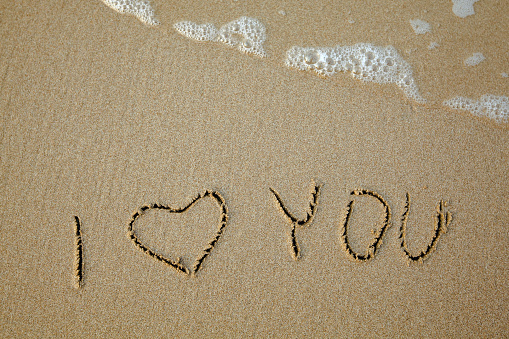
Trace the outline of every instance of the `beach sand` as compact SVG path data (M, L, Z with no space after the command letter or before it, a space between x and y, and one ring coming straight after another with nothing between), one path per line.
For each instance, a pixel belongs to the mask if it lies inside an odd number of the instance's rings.
M502 337L508 334L509 197L508 192L509 125L443 106L442 101L458 96L507 95L509 55L508 7L501 1L481 0L474 5L476 14L463 19L453 15L451 2L399 1L384 3L285 1L280 3L235 1L152 2L160 25L148 27L132 16L119 14L99 1L54 1L10 3L2 6L0 48L1 174L0 255L0 330L2 337ZM328 78L286 67L285 52L293 46L333 47L361 42L394 46L412 67L415 79L428 104L420 105L407 98L397 86L362 82L343 72ZM258 18L267 28L266 59L244 53L223 44L193 41L177 33L172 24L185 20L219 26L243 16ZM408 249L414 256L425 250L436 233L437 206L443 201L440 237L423 262L410 263L401 248L400 229L407 193L410 200L405 236ZM292 255L291 224L271 190L277 191L286 209L298 219L306 219L315 185L320 185L313 221L294 230L300 256L297 261ZM185 274L152 256L161 256L190 270L216 235L224 215L227 219L214 246L196 274ZM343 230L347 216L348 246L362 256L388 220L380 245L370 261L354 260L345 248ZM75 216L80 219L83 262L81 286L77 288ZM413 18L430 22L433 32L417 36L409 23ZM487 59L471 68L463 60L480 51ZM181 213L175 213L207 190L225 199L223 204L210 193ZM143 253L128 236L130 224L138 240L153 254ZM427 49L431 41L440 43L436 49Z

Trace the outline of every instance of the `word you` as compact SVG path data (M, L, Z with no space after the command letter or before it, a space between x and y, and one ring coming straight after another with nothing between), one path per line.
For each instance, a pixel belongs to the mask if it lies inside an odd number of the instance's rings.
M225 231L229 217L227 205L220 193L216 191L206 190L195 197L183 207L174 207L157 203L144 205L133 213L127 227L127 236L140 251L178 271L184 275L193 276L202 268L204 262L211 253ZM216 233L209 241L200 255L196 258L192 267L184 266L179 256L175 259L169 258L158 253L140 240L135 231L135 224L150 210L159 210L175 214L184 213L200 200L207 198L214 199L220 211L219 223ZM345 252L353 261L365 262L373 259L382 243L382 239L390 225L391 213L390 208L385 199L379 194L371 190L361 189L350 192L352 197L347 205L340 231L340 241ZM353 251L348 238L349 223L354 210L355 196L362 196L371 197L383 206L383 217L382 226L374 233L374 237L364 254ZM452 220L451 214L447 209L447 205L443 200L439 201L435 217L434 233L431 240L425 249L416 254L412 254L408 248L406 238L406 232L410 208L410 196L406 192L406 199L401 218L399 237L401 249L409 262L423 262L436 248L439 239L446 231ZM313 183L310 195L309 207L305 218L301 219L296 218L288 209L279 193L274 188L269 188L275 199L277 205L284 216L290 223L290 248L292 257L297 261L301 256L301 250L296 235L297 228L308 227L314 219L317 209L321 187ZM75 287L80 288L83 283L84 272L83 257L83 245L81 229L82 225L79 216L74 216L75 226L74 230L75 238L75 263L74 267Z

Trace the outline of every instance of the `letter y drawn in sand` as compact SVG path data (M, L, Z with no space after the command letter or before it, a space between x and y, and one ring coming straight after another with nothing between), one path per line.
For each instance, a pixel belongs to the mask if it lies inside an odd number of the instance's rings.
M291 222L291 243L292 255L297 261L300 257L300 248L295 235L296 231L296 226L302 226L300 227L308 226L313 220L315 215L318 202L319 191L321 186L316 184L313 181L313 189L311 193L311 200L309 204L309 212L307 212L305 219L298 219L291 214L286 207L282 200L280 196L273 188L269 188L274 195L278 204L286 218Z

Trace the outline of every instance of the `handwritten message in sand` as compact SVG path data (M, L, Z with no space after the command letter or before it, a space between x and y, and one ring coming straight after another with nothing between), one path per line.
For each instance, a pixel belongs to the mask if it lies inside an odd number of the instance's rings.
M195 197L184 206L178 207L155 203L143 205L132 214L127 229L127 237L141 252L187 276L195 276L211 253L225 232L229 218L227 204L225 200L218 191L206 190ZM170 257L162 255L152 248L150 242L139 237L136 230L136 225L149 211L173 214L183 214L191 208L201 199L211 199L216 203L219 213L217 231L211 239L203 239L206 244L201 254L195 259L192 267L185 266L178 255ZM345 254L351 259L357 262L366 262L374 258L378 250L382 244L382 240L391 223L391 210L385 199L376 192L364 189L350 191L351 198L346 207L340 227L340 237L339 242ZM353 250L348 237L348 230L353 227L351 217L354 212L355 198L362 196L369 197L382 206L380 226L373 233L373 239L364 253L360 253ZM452 220L452 216L447 207L447 203L442 200L439 201L434 219L434 233L425 249L416 254L412 254L408 248L406 232L410 210L410 196L406 192L406 201L400 219L400 228L399 237L401 250L409 262L424 262L436 248L439 239L446 231ZM311 186L309 205L305 218L299 219L288 209L284 202L284 198L273 188L269 188L274 197L276 206L288 221L290 225L289 249L294 260L299 260L301 253L296 231L310 226L317 212L321 187L313 182ZM84 274L82 229L82 223L79 217L75 215L75 286L79 289L82 285Z

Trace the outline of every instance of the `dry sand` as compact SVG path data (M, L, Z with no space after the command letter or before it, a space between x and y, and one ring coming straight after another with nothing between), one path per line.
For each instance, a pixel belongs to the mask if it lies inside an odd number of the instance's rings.
M508 186L509 126L440 106L442 101L458 95L477 98L484 94L508 95L508 80L499 74L508 71L508 8L504 1L482 0L475 4L476 15L461 19L453 15L450 2L394 1L389 4L348 2L288 1L277 4L240 1L153 2L161 25L149 28L132 16L117 14L99 1L12 1L1 6L0 69L1 152L0 279L0 331L2 337L474 337L504 337L508 334L509 203ZM132 215L147 203L179 209L207 190L218 192L225 202L228 219L221 236L196 275L186 275L140 251L127 236ZM420 106L407 99L396 86L360 82L345 73L326 79L284 66L285 51L294 46L329 46L354 44L360 42L394 46L411 65L422 93L430 102ZM132 224L139 241L158 255L191 269L218 230L222 214L217 200L207 195L181 214L151 207ZM183 20L220 25L245 15L260 19L267 27L266 59L248 55L220 44L195 42L178 34L171 25ZM424 251L434 235L436 207L442 199L452 220L425 261L409 265L398 240L406 193L411 197L405 241L412 255ZM371 195L350 195L356 189L379 193L390 210L389 226L373 259L365 262L352 260L342 242L342 228L350 201L355 200L348 221L349 247L362 255L384 224L384 206ZM299 219L307 218L314 181L320 186L314 218L309 225L295 228L301 258L292 258L291 227L269 187L278 192L287 210ZM81 288L75 288L75 215L80 218L83 247L83 279ZM432 33L416 35L408 21L419 18L432 24ZM464 65L465 58L480 51L487 59L472 69ZM441 45L434 50L426 48L434 40Z

